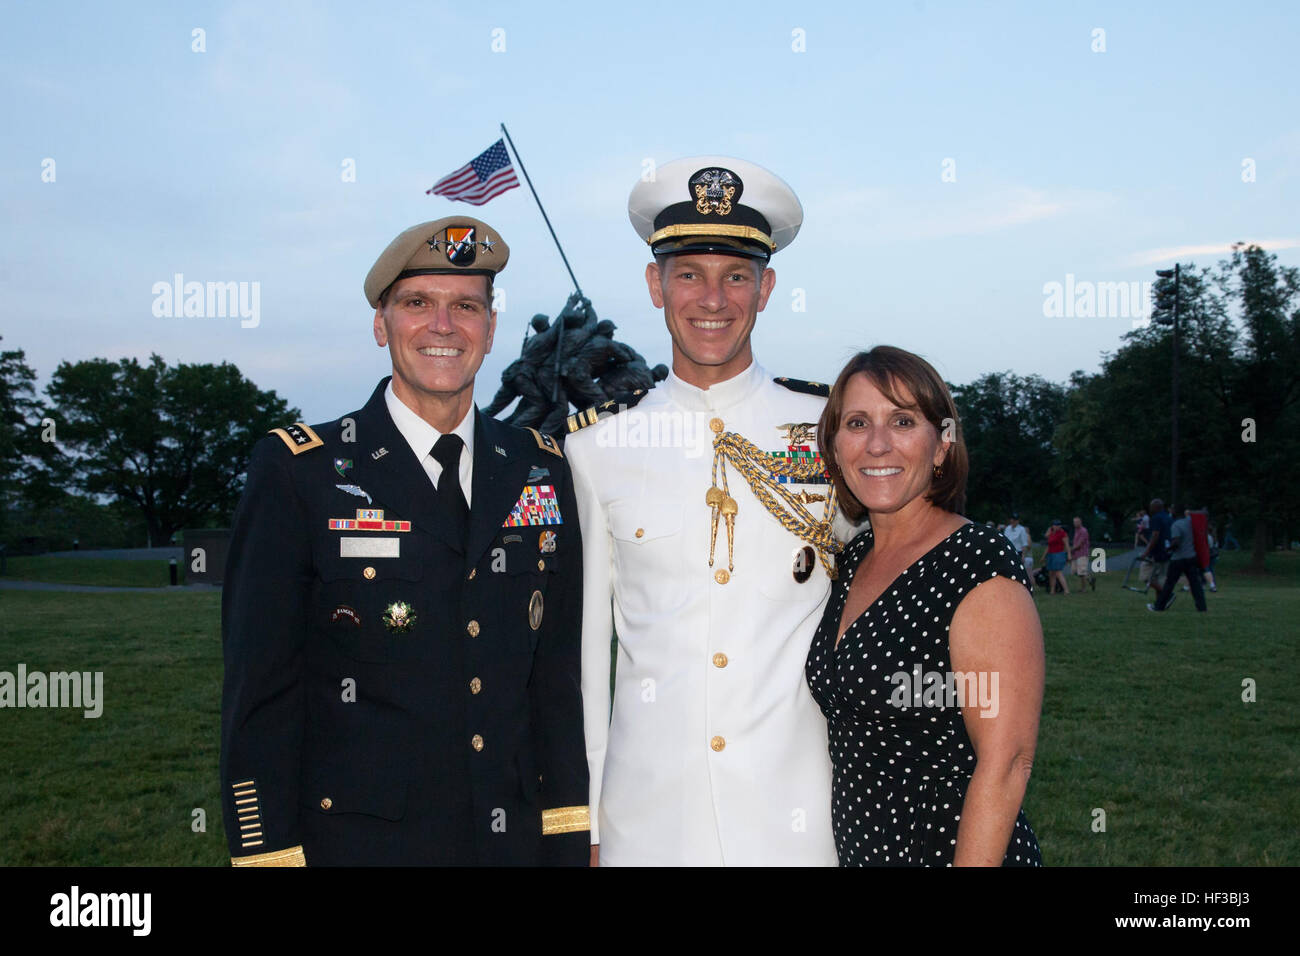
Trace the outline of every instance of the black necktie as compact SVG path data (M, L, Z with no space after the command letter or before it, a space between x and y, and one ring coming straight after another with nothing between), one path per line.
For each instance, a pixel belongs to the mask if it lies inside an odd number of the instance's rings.
M437 495L455 541L463 543L468 524L469 509L459 480L459 464L463 441L456 434L445 434L438 439L430 454L443 468L438 482Z

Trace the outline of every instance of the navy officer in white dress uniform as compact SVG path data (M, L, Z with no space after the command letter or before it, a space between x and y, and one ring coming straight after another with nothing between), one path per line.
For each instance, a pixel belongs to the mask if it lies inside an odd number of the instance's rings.
M592 858L599 865L835 865L826 724L805 683L803 664L829 591L834 564L833 493L821 467L814 434L828 387L772 375L758 363L751 350L751 332L775 285L768 257L794 240L803 217L794 192L771 172L744 160L708 156L679 160L659 167L653 182L638 182L629 199L629 218L654 257L644 273L652 303L663 310L672 346L672 375L654 389L573 414L565 447L574 475L584 548L583 688L589 768ZM615 688L610 699L611 634L617 633ZM778 475L781 461L794 469Z
M233 528L223 596L224 683L221 763L224 821L235 865L588 864L587 780L580 693L581 550L570 473L555 439L486 418L473 405L473 382L494 334L493 278L506 264L509 249L489 225L459 215L413 227L397 236L365 279L376 344L389 350L394 375L380 382L364 407L325 425L289 424L257 443Z

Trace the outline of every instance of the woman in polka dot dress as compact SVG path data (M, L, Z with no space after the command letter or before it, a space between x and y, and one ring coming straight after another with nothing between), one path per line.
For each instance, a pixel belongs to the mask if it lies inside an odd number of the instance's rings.
M1042 865L1038 843L1021 807L1034 754L1044 681L1043 635L1022 562L1004 536L961 517L968 464L952 398L937 372L918 355L880 345L855 357L839 376L818 428L819 443L846 515L855 521L869 516L871 526L848 544L839 561L840 572L806 662L806 677L827 720L834 777L832 796L833 826L841 865Z

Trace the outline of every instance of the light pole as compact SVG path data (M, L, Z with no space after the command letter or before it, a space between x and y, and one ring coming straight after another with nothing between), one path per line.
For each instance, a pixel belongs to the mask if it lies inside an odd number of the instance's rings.
M1163 279L1173 279L1173 288L1170 296L1167 284L1157 296L1157 309L1161 314L1155 319L1159 324L1172 325L1172 362L1171 385L1172 398L1171 415L1171 459L1170 512L1178 504L1177 487L1179 435L1178 423L1179 368L1178 364L1179 342L1179 297L1180 267L1177 263L1172 270L1156 270L1157 276Z

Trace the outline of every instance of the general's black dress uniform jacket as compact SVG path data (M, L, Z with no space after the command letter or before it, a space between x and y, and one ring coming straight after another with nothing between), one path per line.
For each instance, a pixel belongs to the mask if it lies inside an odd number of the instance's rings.
M587 773L579 682L582 552L569 468L554 440L475 413L472 507L464 545L449 534L429 478L387 412L384 380L362 410L320 427L292 426L257 443L249 466L247 485L235 518L223 596L224 683L221 764L225 826L235 862L330 864L584 864L588 856Z

